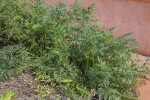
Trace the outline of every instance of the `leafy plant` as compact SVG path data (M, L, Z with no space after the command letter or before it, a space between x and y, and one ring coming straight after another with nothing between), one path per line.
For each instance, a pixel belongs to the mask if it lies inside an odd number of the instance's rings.
M31 68L29 66L30 62L30 58L29 56L30 54L26 51L25 47L24 49L21 45L15 45L11 46L6 46L1 49L0 50L0 81L3 81L10 80L14 73L20 73Z
M15 97L17 97L17 95L12 91L8 89L4 92L6 92L6 94L2 94L0 97L0 100L10 100Z
M20 1L16 0L1 0L0 3L0 43L3 44L0 55L1 56L0 60L2 64L0 68L0 74L1 80L7 80L12 76L14 72L19 73L26 69L30 69L34 73L36 82L43 82L46 84L54 84L54 87L58 89L61 93L68 97L72 99L89 100L94 96L99 98L99 100L121 100L136 99L131 91L137 83L137 81L142 80L142 78L145 78L149 71L147 66L147 62L142 65L137 64L139 63L138 57L132 58L132 52L136 53L137 45L136 41L129 35L133 33L127 33L118 37L114 37L112 31L117 27L112 27L106 30L100 26L99 21L96 17L95 9L94 4L86 8L81 7L79 1L77 0L72 4L61 3L57 3L52 5L48 5L44 4L41 0L35 0L30 3L28 2L21 3ZM93 89L94 93L90 91ZM16 46L21 45L19 48ZM8 48L12 51L7 50ZM13 70L16 68L18 70ZM7 72L4 74L3 72ZM39 93L43 91L41 90Z

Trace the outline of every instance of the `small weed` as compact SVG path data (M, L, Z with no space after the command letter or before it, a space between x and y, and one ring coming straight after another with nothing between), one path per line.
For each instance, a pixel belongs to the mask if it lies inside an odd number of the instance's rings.
M10 100L15 97L17 97L17 95L13 92L11 90L7 89L5 92L5 94L3 94L0 96L0 100Z

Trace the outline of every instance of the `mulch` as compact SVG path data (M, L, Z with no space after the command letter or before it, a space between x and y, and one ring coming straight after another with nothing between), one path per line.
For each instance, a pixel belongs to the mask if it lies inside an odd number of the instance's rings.
M0 82L0 95L4 93L5 93L6 90L9 89L13 91L13 92L17 94L17 97L16 97L11 100L67 100L64 96L57 92L56 92L54 88L46 86L47 89L50 90L48 94L42 97L44 99L39 98L37 92L35 92L35 89L37 89L39 85L40 84L37 84L35 83L33 75L29 73L20 73L22 74L13 76L12 80L5 82Z
M0 82L0 94L5 93L5 90L8 89L13 90L11 91L15 92L18 96L15 98L11 100L39 100L37 94L34 90L36 89L36 86L33 84L34 80L33 76L30 74L26 74L22 73L22 74L14 76L10 82Z

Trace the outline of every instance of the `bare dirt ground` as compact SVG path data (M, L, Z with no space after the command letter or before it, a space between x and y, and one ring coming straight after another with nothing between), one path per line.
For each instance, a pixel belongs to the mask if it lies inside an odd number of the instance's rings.
M6 89L9 89L16 93L18 95L17 98L12 99L14 100L39 100L36 98L38 98L36 94L36 92L34 92L35 87L36 88L33 84L34 78L33 79L32 75L28 74L21 73L23 74L16 76L14 76L10 82L0 82L0 94L4 93Z
M33 75L27 74L22 73L21 75L14 76L10 82L0 82L0 94L5 93L5 90L8 89L9 89L16 93L18 96L12 100L38 100L38 97L35 91L33 90L37 87L34 85L33 84L34 78L31 76Z
M140 93L140 98L139 96L140 100L150 100L150 94L149 96L150 92L150 80L146 80L146 84L142 85L139 86L138 89ZM146 61L147 57L140 55L139 54L139 58L144 62ZM149 67L150 69L150 66ZM149 74L149 76L150 76L150 75Z
M13 100L43 100L39 98L38 99L38 95L36 91L35 93L35 88L36 90L38 86L36 83L35 85L34 78L31 74L27 73L22 73L22 74L14 76L10 82L0 82L0 96L3 92L4 94L6 89L10 89L11 90L17 94L17 97L12 99ZM51 92L44 96L43 97L44 100L55 100L59 98L59 100L67 100L63 97L65 96L60 96L60 94L58 93L56 93L55 89L51 87L47 87L52 90L51 91Z

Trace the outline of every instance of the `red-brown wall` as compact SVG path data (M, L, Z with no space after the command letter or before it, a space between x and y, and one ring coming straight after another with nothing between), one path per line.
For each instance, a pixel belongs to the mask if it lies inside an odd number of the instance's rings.
M143 54L144 55L150 56L150 0L82 0L82 4L80 4L84 7L87 7L94 2L95 2L96 6L96 8L99 18L100 18L101 26L107 28L111 27L113 25L119 24L118 28L114 31L114 35L117 36L118 36L123 33L131 32L135 32L134 33L132 36L138 41L139 47L139 53ZM73 3L75 1L73 0L51 0L55 2L60 2L65 1L69 3ZM46 3L51 4L50 0L44 0L45 2Z

